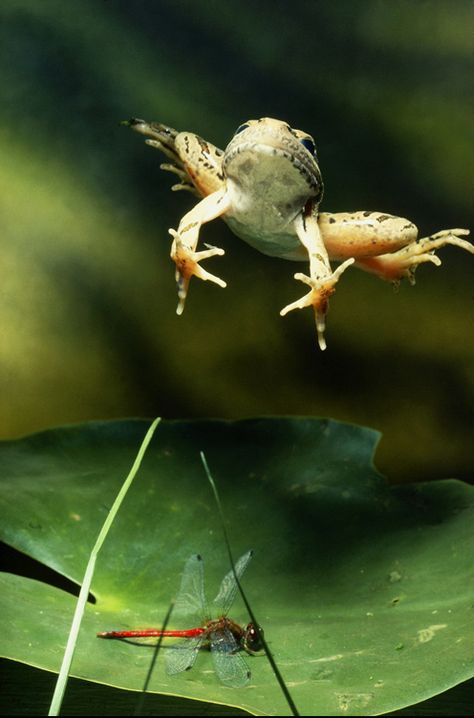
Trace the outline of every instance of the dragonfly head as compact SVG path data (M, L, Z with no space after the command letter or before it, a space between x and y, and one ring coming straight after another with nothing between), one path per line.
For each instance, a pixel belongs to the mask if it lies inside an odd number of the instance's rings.
M242 639L242 646L248 653L252 654L260 652L263 648L262 637L263 639L263 629L250 622L246 627Z

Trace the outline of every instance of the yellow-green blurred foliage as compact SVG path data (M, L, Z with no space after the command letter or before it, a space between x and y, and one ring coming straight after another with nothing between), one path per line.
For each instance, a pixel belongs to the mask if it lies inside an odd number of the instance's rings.
M330 305L326 354L318 350L310 311L279 318L279 309L302 293L292 276L298 265L263 257L238 241L221 221L204 229L204 240L226 248L226 256L207 265L229 282L226 291L194 280L184 316L178 319L168 233L194 201L188 194L168 191L173 179L158 169L162 158L118 122L133 115L194 131L223 147L241 122L253 117L276 116L315 135L326 186L324 210L374 209L409 217L425 233L450 227L474 227L472 210L474 153L472 100L474 5L470 0L417 2L367 0L360 2L213 0L4 0L0 5L0 228L1 255L0 436L6 438L61 423L129 415L187 417L304 414L328 416L372 426L384 432L377 464L393 479L469 476L472 459L472 394L474 378L472 256L450 247L442 252L443 267L424 266L417 272L417 287L403 286L397 295L388 285L355 270L346 272Z

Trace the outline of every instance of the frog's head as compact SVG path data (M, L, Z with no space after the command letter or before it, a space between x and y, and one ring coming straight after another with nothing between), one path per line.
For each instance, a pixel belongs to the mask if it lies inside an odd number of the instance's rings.
M296 170L302 185L305 189L307 196L314 197L316 204L321 201L323 189L322 178L319 167L314 139L307 133L293 128L283 121L270 118L262 118L257 120L250 120L239 126L225 151L223 165L225 175L238 182L246 170L255 171L258 166L258 174L263 174L265 167L275 176L277 174L290 177L292 173L289 169Z

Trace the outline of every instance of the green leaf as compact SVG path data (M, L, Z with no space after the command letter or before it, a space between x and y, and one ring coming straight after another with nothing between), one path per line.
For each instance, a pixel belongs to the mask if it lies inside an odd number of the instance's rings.
M252 547L256 553L242 581L301 714L356 715L378 714L407 706L448 689L473 675L473 489L454 480L390 488L371 465L377 433L326 419L264 419L235 422L162 422L97 561L93 590L96 601L86 612L71 673L77 677L129 689L141 690L152 653L149 647L96 639L97 631L159 625L178 588L184 561L196 551L204 556L209 600L228 568L217 512L198 455L203 449L223 500L236 557ZM80 581L89 553L107 511L130 468L148 424L137 420L66 427L1 444L3 540L72 580ZM42 582L3 573L1 599L4 626L0 640L3 656L57 672L76 601L71 595ZM258 714L288 712L264 657L247 657L253 676L249 687L236 690L218 684L209 655L203 652L190 672L168 678L160 654L151 687L153 691L237 706ZM244 623L246 616L237 601L231 616Z

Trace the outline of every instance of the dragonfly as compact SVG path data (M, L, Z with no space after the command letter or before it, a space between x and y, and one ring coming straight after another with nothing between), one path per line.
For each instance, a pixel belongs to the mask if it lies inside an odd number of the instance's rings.
M96 635L101 638L116 639L136 639L156 637L170 637L187 639L180 645L175 644L168 646L165 655L167 674L173 675L192 668L201 648L210 648L216 673L222 684L231 687L241 687L250 682L251 672L242 653L255 654L262 650L262 628L251 622L243 626L228 617L228 612L236 596L238 585L232 570L225 575L213 603L214 612L218 618L211 618L206 601L204 583L204 562L200 554L195 554L186 561L174 609L175 614L187 618L192 616L200 620L198 627L179 630L169 630L149 629L101 632ZM254 551L249 551L238 559L235 565L235 575L240 579L252 557Z

